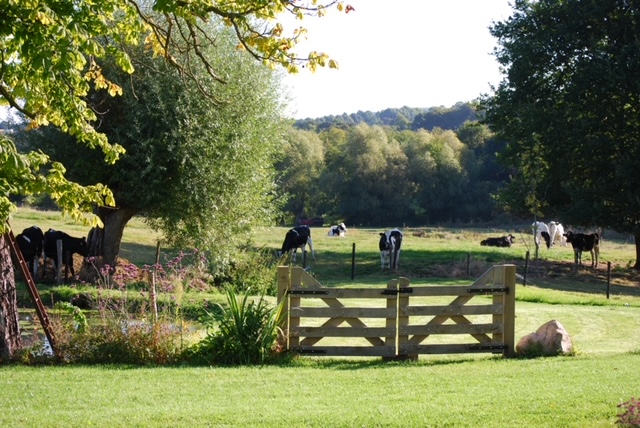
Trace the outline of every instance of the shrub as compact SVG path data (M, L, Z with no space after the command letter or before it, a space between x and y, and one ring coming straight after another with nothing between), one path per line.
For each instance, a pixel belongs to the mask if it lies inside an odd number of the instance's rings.
M115 363L141 365L156 365L177 363L181 359L183 337L181 328L166 322L152 322L113 318L101 319L98 323L89 323L84 330L80 330L63 318L59 318L53 322L58 354L62 361L68 363L96 364Z
M279 324L282 318L282 304L274 308L270 308L263 295L256 301L249 301L249 291L245 292L240 300L231 286L226 288L227 307L220 306L219 312L210 315L205 322L208 331L205 339L193 346L188 352L188 359L192 362L198 364L242 365L257 364L263 364L277 355L277 339L281 331Z
M256 250L252 248L247 248L235 254L233 260L211 264L211 270L214 274L214 283L222 289L230 286L234 287L236 291L245 291L250 289L259 294L275 296L277 289L276 283L277 271L277 264L275 264L273 255L267 249Z
M618 414L617 424L623 427L627 427L631 428L636 427L640 427L640 399L632 398L631 399L618 405L622 412Z

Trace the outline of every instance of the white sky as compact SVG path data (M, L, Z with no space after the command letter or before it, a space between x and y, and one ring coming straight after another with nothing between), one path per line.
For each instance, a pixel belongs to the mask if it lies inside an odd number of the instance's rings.
M302 26L308 29L307 41L299 45L298 54L315 50L327 53L339 63L339 70L323 68L314 73L304 69L299 74L285 76L285 84L291 98L288 115L295 118L314 118L345 113L355 113L360 110L377 112L387 108L451 106L458 102L467 102L490 90L490 85L500 82L499 66L491 54L496 42L487 29L493 21L502 21L511 15L510 0L344 0L356 10L347 14L332 10L323 18L310 18L285 24L285 31ZM0 121L5 115L5 110L0 108Z
M380 111L387 108L451 106L458 102L470 101L490 91L490 84L496 85L501 79L498 65L491 53L496 42L487 29L492 22L506 20L511 14L510 0L345 0L356 9L347 14L333 10L322 18L308 18L298 23L309 30L306 43L299 45L298 54L312 50L326 52L339 63L339 70L321 69L314 73L304 69L298 75L289 75L284 80L292 97L288 114L295 118L310 118L362 111Z

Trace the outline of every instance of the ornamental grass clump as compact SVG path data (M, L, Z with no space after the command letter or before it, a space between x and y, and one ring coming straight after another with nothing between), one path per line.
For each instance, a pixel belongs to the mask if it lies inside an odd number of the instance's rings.
M283 304L271 308L263 295L256 301L250 300L248 289L241 297L237 296L232 287L226 287L227 307L219 305L219 311L209 315L208 319L204 321L207 328L207 336L187 351L189 361L196 364L221 365L240 365L263 364L275 359L278 354L277 339L282 332L279 326L283 313Z
M627 428L635 428L640 427L640 399L635 398L631 398L631 399L618 405L622 412L618 414L618 418L616 422L618 425Z

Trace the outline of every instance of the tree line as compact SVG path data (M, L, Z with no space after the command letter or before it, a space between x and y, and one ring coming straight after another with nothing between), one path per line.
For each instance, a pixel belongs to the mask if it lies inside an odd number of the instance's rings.
M336 124L319 132L293 128L287 131L280 160L276 163L279 189L287 196L282 221L287 225L300 216L312 217L323 216L328 221L343 221L348 224L371 226L478 223L495 220L503 212L494 197L509 178L508 169L498 163L496 155L505 145L495 138L487 126L477 121L464 121L456 130L437 128L430 130L421 129L416 131L363 123L350 126Z
M366 111L360 111L350 114L344 113L340 115L330 115L317 118L309 118L296 120L294 126L299 129L310 130L320 132L333 127L346 127L364 123L371 126L376 125L387 126L400 130L414 130L425 129L430 131L436 128L455 130L466 121L475 121L479 119L476 109L472 103L466 102L459 102L451 107L414 108L405 106L400 108L388 108L378 112Z

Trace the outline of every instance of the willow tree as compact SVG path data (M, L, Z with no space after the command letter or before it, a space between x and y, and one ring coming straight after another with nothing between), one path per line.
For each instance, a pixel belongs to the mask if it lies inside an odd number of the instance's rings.
M19 133L16 139L24 146L46 151L55 160L64 161L70 178L82 184L98 181L107 185L115 197L116 207L98 207L97 213L104 226L91 229L89 243L90 255L101 257L105 263L115 266L124 228L133 215L143 215L148 223L162 233L164 243L214 250L213 259L227 260L239 242L246 242L253 225L270 222L275 207L274 194L273 156L283 139L285 121L281 119L280 74L256 62L244 52L236 51L230 32L218 26L215 49L203 46L210 64L215 65L221 75L233 75L229 82L217 90L217 97L232 100L212 108L211 101L202 91L212 91L215 83L197 63L191 66L194 79L181 79L179 71L142 49L131 50L128 54L138 71L129 77L110 62L103 70L104 75L123 88L123 95L115 98L92 90L88 96L89 104L105 112L100 117L99 131L126 150L115 164L105 164L96 152L77 145L72 137L66 137L51 127Z
M101 150L107 163L115 162L124 151L123 147L109 142L106 136L95 128L99 114L90 107L86 98L91 88L107 91L112 97L121 94L122 88L105 77L102 71L104 57L112 57L124 72L133 73L134 67L124 47L139 44L142 39L145 47L180 71L185 78L194 78L190 66L195 61L205 67L210 78L222 84L234 77L221 75L202 50L203 40L211 38L206 28L212 16L219 16L235 33L238 47L268 65L278 65L293 73L304 65L311 71L320 66L338 67L325 53L313 52L303 56L296 53L296 46L306 33L303 28L288 29L277 19L287 12L299 20L309 15L321 16L332 7L343 10L342 2L332 1L322 4L314 0L290 2L246 0L223 2L196 0L187 2L130 0L108 0L68 3L49 0L0 0L0 103L22 112L32 128L50 124L71 135L84 145ZM0 168L0 232L6 232L10 211L15 208L9 198L14 195L49 192L65 212L76 218L99 224L99 218L82 216L97 202L104 205L114 205L113 194L102 186L85 187L74 184L65 177L63 165L50 162L45 154L20 153L5 135L0 140L0 154L6 162ZM3 268L0 272L0 334L0 358L11 358L19 345L15 291L12 267L5 235L0 234L0 258ZM229 101L216 96L215 90L206 96L220 104Z

